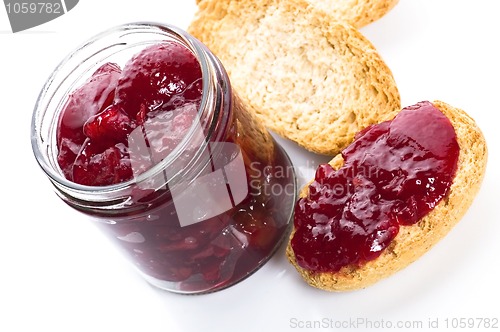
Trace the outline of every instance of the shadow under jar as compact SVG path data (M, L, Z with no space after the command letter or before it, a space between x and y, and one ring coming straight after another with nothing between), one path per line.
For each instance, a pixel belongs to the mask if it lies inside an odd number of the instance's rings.
M35 106L31 131L34 154L39 164L53 184L59 197L73 208L89 216L130 259L147 281L164 290L188 294L216 291L232 285L253 273L269 259L287 234L297 191L294 171L288 156L267 131L247 110L231 87L227 74L219 61L205 46L185 32L172 26L148 23L136 23L115 27L93 38L62 61L45 84Z

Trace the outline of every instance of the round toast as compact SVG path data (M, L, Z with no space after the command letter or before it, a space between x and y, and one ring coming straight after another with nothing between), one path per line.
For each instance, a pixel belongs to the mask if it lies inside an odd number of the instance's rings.
M188 31L208 46L221 61L228 72L233 88L247 106L268 128L313 152L328 155L335 155L351 142L356 132L369 125L378 122L381 118L394 116L400 109L400 96L392 73L375 48L357 29L347 23L340 21L302 0L256 0L250 1L224 0L212 1L207 0L199 2L199 10Z
M286 251L289 260L306 282L312 286L329 291L346 291L364 288L403 269L420 257L444 237L459 221L467 211L480 188L485 173L487 161L487 147L484 136L474 120L463 111L440 101L436 101L432 103L451 121L457 136L460 152L456 174L447 196L432 210L416 224L409 226L401 226L399 232L388 248L385 249L379 257L360 266L348 266L335 273L317 273L303 269L297 263L290 242L293 237L293 229ZM335 170L343 165L342 155L338 155L329 162ZM308 193L308 185L301 192L300 197L306 197Z

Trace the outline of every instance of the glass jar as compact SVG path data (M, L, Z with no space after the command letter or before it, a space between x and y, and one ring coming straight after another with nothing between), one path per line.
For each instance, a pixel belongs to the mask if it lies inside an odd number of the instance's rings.
M200 42L182 30L168 25L148 23L137 23L119 26L94 37L63 60L50 77L43 88L35 106L31 130L32 146L37 161L52 183L58 196L67 204L88 216L129 258L148 282L164 290L188 294L216 291L232 285L253 273L271 257L287 234L296 196L296 183L294 171L287 154L273 139L266 129L246 109L244 103L231 88L227 74L218 59ZM57 130L63 108L72 92L105 63L123 64L139 51L151 45L173 42L178 43L190 50L200 64L202 81L202 96L197 115L180 141L167 155L159 156L149 155L151 168L135 172L132 179L120 183L102 186L88 186L75 183L65 177L58 160ZM133 167L133 153L145 145L142 134L134 136L135 129L129 136L130 161ZM138 132L143 133L148 129L144 123Z

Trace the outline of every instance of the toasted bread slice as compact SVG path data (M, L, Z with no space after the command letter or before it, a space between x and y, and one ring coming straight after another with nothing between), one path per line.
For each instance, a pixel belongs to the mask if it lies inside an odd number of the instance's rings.
M463 111L440 101L432 102L443 114L449 118L455 130L460 150L457 172L448 194L438 205L416 224L409 226L402 226L391 244L377 259L370 261L359 267L345 267L336 273L317 273L306 270L297 265L294 253L289 241L286 252L289 260L295 267L307 283L315 287L330 291L346 291L364 288L404 268L424 254L453 228L464 215L470 206L481 185L485 172L487 160L487 148L484 136L474 121ZM337 155L330 163L335 170L343 165L342 155ZM308 186L301 191L301 198L308 195ZM293 237L293 230L290 239Z
M337 21L331 16L301 0L244 0L205 0L199 3L199 10L188 30L210 48L220 59L229 74L233 88L256 116L269 128L279 134L294 141L309 150L320 154L335 155L351 142L356 132L386 116L394 116L400 109L400 97L393 75L372 44L357 30L348 24Z
M355 0L306 0L310 3L325 11L337 20L346 22L357 28L360 28L379 19L394 7L400 0L361 0L363 1Z
M320 0L306 0L311 4L323 10L336 20L346 22L357 28L360 28L379 19L394 7L400 0ZM206 0L196 0L197 4ZM215 0L207 0L211 1Z

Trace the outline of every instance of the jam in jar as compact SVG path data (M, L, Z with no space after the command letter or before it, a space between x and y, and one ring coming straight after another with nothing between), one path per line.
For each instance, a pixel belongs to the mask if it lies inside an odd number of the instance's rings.
M295 175L288 156L267 131L247 110L231 87L226 72L217 58L202 44L184 31L168 25L138 23L123 25L109 30L95 37L64 60L56 69L43 88L36 105L32 125L32 146L38 162L53 184L59 197L73 208L89 216L129 258L146 280L157 287L174 292L191 294L215 291L232 285L248 276L268 260L286 235L296 196Z

